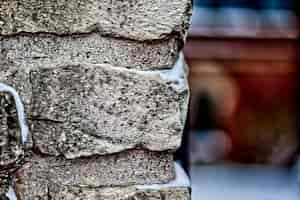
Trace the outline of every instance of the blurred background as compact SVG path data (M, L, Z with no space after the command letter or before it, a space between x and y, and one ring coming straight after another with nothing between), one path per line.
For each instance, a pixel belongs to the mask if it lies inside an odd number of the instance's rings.
M181 152L186 167L189 171L193 182L193 200L231 199L238 198L242 195L253 199L253 194L256 200L287 200L300 199L300 194L298 190L296 165L300 157L300 128L298 120L300 114L298 105L300 94L299 63L297 57L299 53L298 36L298 2L291 0L194 0L194 12L185 50L185 55L190 68L191 101L189 118L186 129L184 141L186 149ZM220 195L225 195L223 199Z

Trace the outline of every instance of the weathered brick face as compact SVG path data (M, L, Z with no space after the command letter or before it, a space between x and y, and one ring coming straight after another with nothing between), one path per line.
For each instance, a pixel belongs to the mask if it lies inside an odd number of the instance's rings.
M175 173L172 153L180 147L182 134L186 118L189 95L186 64L179 54L184 44L191 12L191 0L69 0L3 0L0 5L0 82L13 87L17 92L24 107L25 120L30 132L26 145L22 145L20 125L18 123L17 111L14 99L9 93L0 92L0 200L4 199L9 186L13 186L19 200L82 199L90 200L105 199L123 200L128 199L186 200L190 199L188 186L181 186L151 189L141 188L137 185L165 184L175 179Z
M152 72L137 72L120 68L119 69L106 65L80 65L55 68L34 70L31 74L33 92L32 99L32 117L34 125L32 132L36 142L42 145L37 147L44 153L53 154L46 149L51 148L57 155L62 154L68 158L72 158L97 154L104 155L138 147L155 151L176 150L180 145L183 128L185 122L181 120L185 114L188 96L188 88L185 84L180 90L175 88L174 83L163 80L159 75ZM51 145L46 147L47 141L51 141Z
M42 0L3 0L0 6L0 26L1 24L0 34L5 35L12 35L24 32L29 33L51 33L59 35L76 34L94 32L98 32L103 35L109 35L112 37L118 37L141 41L148 40L164 39L173 34L178 35L183 38L187 30L189 22L189 16L191 12L191 0L175 0L171 1L167 0L131 0L127 1L113 0Z

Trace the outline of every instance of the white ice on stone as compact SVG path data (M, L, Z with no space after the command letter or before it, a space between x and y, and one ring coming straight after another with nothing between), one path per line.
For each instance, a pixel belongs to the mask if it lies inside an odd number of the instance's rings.
M9 200L17 200L17 197L15 192L13 188L11 187L10 186L8 193L6 195Z
M176 175L175 180L170 181L169 183L163 184L142 185L136 186L137 189L148 189L157 190L165 188L166 188L185 187L190 188L191 186L190 180L188 176L184 170L179 164L175 162L175 169Z
M186 90L187 88L187 82L188 70L184 57L184 55L181 51L174 65L169 69L153 70L147 71L136 69L130 69L118 66L113 66L115 67L111 68L111 65L105 64L95 64L93 65L94 67L98 65L102 67L104 67L110 70L114 69L119 71L128 72L132 72L136 74L139 74L143 76L148 76L158 78L166 82L170 82L172 87L179 91ZM89 63L75 63L74 65L78 64L79 65L89 66Z
M6 92L10 94L14 97L14 99L16 106L19 123L21 131L22 141L23 144L27 143L29 131L26 121L24 109L24 106L18 93L14 88L3 83L0 83L0 92Z
M162 79L173 82L177 90L185 89L186 82L185 63L184 56L182 52L181 52L175 64L172 69L168 70L164 70L161 72L160 73L160 77L161 75Z

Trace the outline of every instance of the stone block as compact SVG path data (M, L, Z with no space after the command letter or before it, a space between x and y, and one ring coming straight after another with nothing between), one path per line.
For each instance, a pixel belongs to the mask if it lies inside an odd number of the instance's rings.
M181 59L173 69L159 72L145 72L114 67L107 65L87 65L65 66L53 68L41 68L31 71L30 76L32 87L32 108L29 119L35 146L41 153L55 156L62 155L69 159L85 156L110 154L120 152L128 149L141 148L153 151L174 151L180 146L186 115L189 95L184 66Z
M26 196L30 195L37 196L47 194L47 191L54 185L73 187L86 187L90 188L114 186L124 186L140 184L165 183L173 179L175 175L173 163L173 156L170 154L162 152L151 152L140 150L132 150L128 151L104 156L95 156L87 158L81 158L70 160L60 157L43 157L38 155L28 158L28 162L19 169L16 173L14 181L14 185L16 186L18 193L22 193ZM28 198L32 200L36 198Z
M48 34L35 34L34 36L29 34L22 34L8 37L0 36L0 45L1 49L0 54L0 68L3 76L6 67L12 72L23 69L26 72L33 68L52 67L63 65L83 63L98 64L108 64L115 66L144 70L150 70L171 68L174 64L178 56L179 51L182 45L175 37L171 37L165 40L149 41L136 41L125 39L121 39L102 36L97 33L89 33L91 34L80 35L60 36Z
M56 181L49 179L43 181L43 175L36 179L26 176L22 176L21 178L31 180L30 184L26 184L26 181L20 180L15 186L15 190L19 200L35 199L48 200L79 200L83 199L88 200L129 200L133 199L138 200L191 200L190 191L190 184L188 178L181 168L177 165L175 165L176 173L175 179L165 184L136 185L120 187L82 187L75 184L73 185L62 185Z
M28 71L7 68L3 65L4 70L0 77L0 81L11 83L19 93L25 105L26 116L34 141L35 148L44 154L59 156L63 155L68 158L74 158L83 156L111 154L134 148L143 148L155 151L162 151L175 150L180 146L182 133L185 122L189 94L186 77L187 73L182 56L180 58L172 69L155 71L142 71L107 65L84 64L78 65L68 65L33 68Z
M117 0L45 0L2 0L0 6L0 34L5 35L11 35L23 32L30 33L50 33L60 35L89 33L90 32L96 32L113 37L127 38L140 41L166 38L170 35L176 35L181 38L184 38L189 22L189 18L191 14L192 0L129 0L125 1Z
M133 200L131 199L138 200L191 200L190 192L189 188L184 187L172 188L148 189L139 189L135 187L115 188L90 189L86 188L61 188L58 186L52 188L51 194L53 194L53 198L51 195L51 199L55 200L59 200L63 199L68 200L79 200L83 199L88 200ZM50 198L41 198L47 200Z

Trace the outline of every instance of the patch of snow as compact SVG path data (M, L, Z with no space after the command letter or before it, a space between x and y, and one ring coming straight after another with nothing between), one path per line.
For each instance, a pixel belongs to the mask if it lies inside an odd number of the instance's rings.
M182 167L177 163L175 161L175 168L176 176L175 180L170 181L169 183L163 184L142 185L136 186L137 189L149 189L158 190L164 188L184 187L191 187L190 179L189 178Z
M181 90L181 89L185 89L186 85L186 79L185 66L185 62L183 53L181 52L179 55L178 59L172 69L168 70L164 70L161 72L160 73L161 78L173 82L176 89Z
M15 192L13 188L11 187L10 186L8 193L6 195L9 200L17 200L17 197Z

